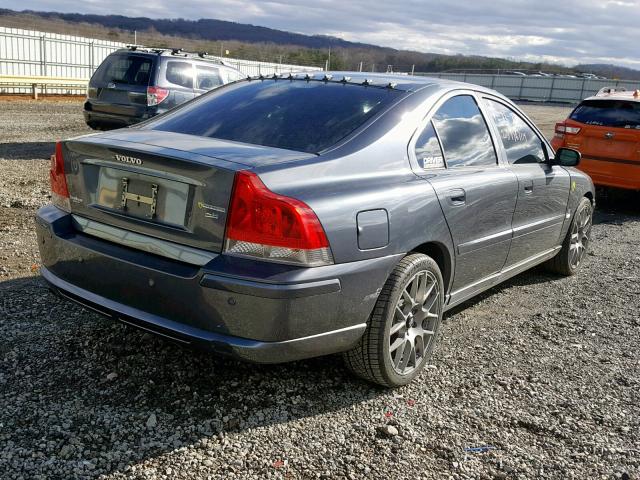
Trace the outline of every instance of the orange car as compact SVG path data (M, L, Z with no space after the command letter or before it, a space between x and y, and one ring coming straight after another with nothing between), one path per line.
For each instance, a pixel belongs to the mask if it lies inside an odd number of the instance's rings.
M555 149L566 147L579 150L582 154L582 159L578 168L590 175L595 185L636 190L640 190L640 90L633 91L617 90L613 88L603 88L597 95L585 99L576 107L565 121L556 124L552 144Z

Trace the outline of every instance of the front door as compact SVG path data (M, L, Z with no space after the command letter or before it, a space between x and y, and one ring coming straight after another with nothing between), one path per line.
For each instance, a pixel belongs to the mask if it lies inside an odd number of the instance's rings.
M498 129L506 157L511 169L518 179L517 203L513 217L513 237L506 267L515 265L552 249L561 243L561 233L567 210L567 201L570 191L570 176L563 167L549 165L545 151L544 140L518 113L505 104L493 99L485 98L484 101Z
M452 298L468 297L481 288L482 280L501 270L505 263L510 248L512 215L516 204L518 182L514 174L507 168L498 164L498 158L485 120L472 94L452 96L441 105L418 137L415 147L415 153L418 164L428 174L428 178L436 193L450 230L456 251Z

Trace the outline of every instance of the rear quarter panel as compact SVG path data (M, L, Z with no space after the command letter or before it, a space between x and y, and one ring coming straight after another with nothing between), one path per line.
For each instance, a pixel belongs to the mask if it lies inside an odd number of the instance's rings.
M437 243L448 253L449 261L453 263L453 249L451 237L434 190L428 182L414 174L410 166L407 154L407 143L418 124L411 122L400 122L397 126L368 145L365 138L360 143L367 146L346 152L342 147L327 154L292 164L271 165L256 170L265 184L273 191L300 199L309 205L318 216L328 237L335 262L342 263L406 253L427 242ZM386 210L388 218L389 242L386 246L370 249L359 248L357 213L378 209Z

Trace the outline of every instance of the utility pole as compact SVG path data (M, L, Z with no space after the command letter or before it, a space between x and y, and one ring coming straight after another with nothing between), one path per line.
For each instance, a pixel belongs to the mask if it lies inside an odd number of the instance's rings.
M413 64L412 67L411 71L411 75L414 75L415 68L415 64Z
M328 55L327 66L327 70L329 70L331 66L331 47L329 47Z
M134 30L134 45L137 45L137 32L138 31Z
M221 42L220 49L220 57L223 57L223 42Z
M363 61L361 61L359 65L359 72L362 72L363 68Z

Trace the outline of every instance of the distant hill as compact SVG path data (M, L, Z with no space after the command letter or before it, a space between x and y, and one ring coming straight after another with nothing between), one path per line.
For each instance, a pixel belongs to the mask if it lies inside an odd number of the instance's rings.
M604 76L611 79L640 80L640 71L634 69L608 64L583 64L573 67L577 70L583 72L593 73L599 76Z
M573 69L553 64L521 62L499 58L479 56L447 55L401 50L362 43L352 42L329 36L307 35L251 25L213 19L188 20L184 19L154 19L143 17L26 11L19 12L7 9L0 9L0 25L4 26L78 35L124 42L133 44L133 30L137 31L138 43L152 46L182 48L187 50L206 51L216 54L228 50L230 56L249 60L278 61L295 64L324 66L331 50L330 69L358 70L361 66L364 71L395 71L436 72L455 69L476 70L497 70L542 71L558 73L574 73Z
M286 45L296 45L314 49L334 47L371 47L371 45L351 42L329 36L314 36L295 33L258 26L214 19L187 20L183 19L153 19L145 17L129 17L118 15L102 15L48 12L39 12L27 10L20 13L51 19L61 19L71 23L85 23L102 25L107 28L141 32L152 29L163 34L172 36L208 40L235 40L252 43L272 43ZM17 12L0 8L0 15L17 13Z

